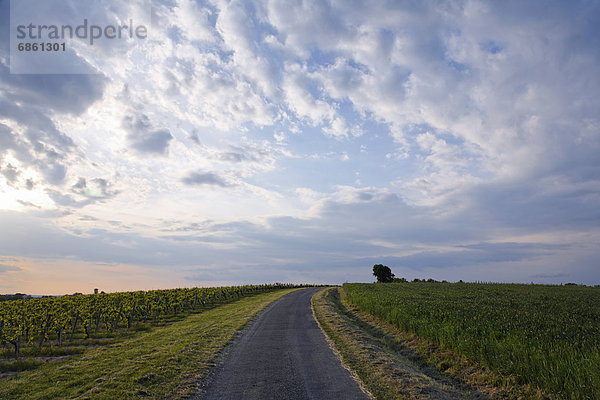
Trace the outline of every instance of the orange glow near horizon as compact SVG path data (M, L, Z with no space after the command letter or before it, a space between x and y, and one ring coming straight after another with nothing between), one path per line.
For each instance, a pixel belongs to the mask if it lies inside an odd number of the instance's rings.
M112 292L159 289L198 286L200 282L196 283L185 280L182 272L174 271L165 274L165 268L133 266L129 265L112 265L91 263L78 260L59 260L43 261L31 259L20 259L12 258L8 260L0 260L1 264L10 264L15 269L0 272L0 293L5 294L20 292L35 295L58 295L71 294L77 292L87 294L92 293L96 287L101 291ZM220 282L215 282L213 286L218 286Z

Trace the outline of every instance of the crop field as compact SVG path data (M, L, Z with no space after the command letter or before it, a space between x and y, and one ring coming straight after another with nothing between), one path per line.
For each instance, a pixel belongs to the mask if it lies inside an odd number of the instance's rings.
M0 373L32 369L46 362L82 353L89 347L99 346L113 341L117 336L130 336L139 331L147 331L154 326L163 325L179 320L192 313L199 312L247 296L292 287L291 285L275 284L273 285L254 285L230 287L178 289L127 292L104 294L66 296L0 302Z
M199 305L193 310L162 317L156 322L133 321L130 329L123 323L109 334L102 325L98 334L86 339L78 327L72 342L66 337L62 347L57 344L55 333L38 349L39 342L24 346L22 355L16 362L26 363L44 360L33 369L17 372L0 373L0 400L93 399L97 400L158 399L186 399L201 389L201 383L215 364L217 355L258 313L274 301L297 289L265 284L260 291L256 285L252 293L246 285L244 296L218 300L218 291L231 288L213 288L217 293L214 304ZM55 355L57 350L62 352L79 347L79 353L55 357L34 357L33 354L41 352ZM9 356L12 361L15 354Z
M401 330L415 334L445 348L452 349L521 384L527 384L565 399L600 399L600 289L590 287L505 284L437 283L387 283L383 284L344 284L343 289L348 301L360 309L394 325Z

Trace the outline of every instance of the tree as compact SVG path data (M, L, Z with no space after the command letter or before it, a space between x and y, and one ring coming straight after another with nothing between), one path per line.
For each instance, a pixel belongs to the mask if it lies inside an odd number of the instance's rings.
M381 264L377 264L373 266L373 275L377 277L377 281L380 282L392 282L394 277L394 275L389 267Z

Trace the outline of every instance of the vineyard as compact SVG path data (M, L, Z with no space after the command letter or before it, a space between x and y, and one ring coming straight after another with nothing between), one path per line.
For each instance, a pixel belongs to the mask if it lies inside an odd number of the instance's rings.
M600 399L600 289L591 287L500 284L390 283L386 284L344 284L343 289L348 301L360 309L394 325L401 330L414 334L444 348L456 351L486 366L515 383L530 385L563 399Z
M246 296L296 286L285 284L274 284L231 287L177 289L144 291L40 298L0 302L0 346L4 347L3 354L19 359L25 348L28 355L59 355L77 352L79 348L73 346L82 343L99 342L120 332L143 329L170 321L188 313L202 310ZM62 349L64 345L69 345L73 351ZM26 364L20 363L21 369Z

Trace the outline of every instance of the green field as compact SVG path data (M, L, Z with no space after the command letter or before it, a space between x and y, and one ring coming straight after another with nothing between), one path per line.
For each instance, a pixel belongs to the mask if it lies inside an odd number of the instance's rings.
M190 313L194 313L247 296L294 286L283 284L271 284L228 287L172 289L101 294L51 297L0 302L0 346L5 348L0 352L0 356L8 356L7 347L14 347L14 358L19 359L23 354L38 355L52 355L56 346L62 348L64 344L81 344L83 339L87 343L106 338L111 338L127 330L138 330L179 319ZM1 363L0 371L7 370L7 363Z
M113 327L109 319L108 328L101 322L99 332L86 337L86 322L75 326L75 333L72 339L67 334L61 347L58 342L56 329L49 329L49 336L43 344L34 325L17 325L18 321L29 308L20 308L21 312L15 312L13 331L17 327L30 327L30 341L23 340L20 357L15 359L13 345L6 342L0 352L0 399L139 399L178 399L185 398L197 390L201 379L205 376L221 349L261 310L275 300L295 289L286 288L282 285L262 285L258 287L244 287L245 291L235 296L236 289L226 288L228 294L219 295L221 288L201 289L216 291L214 299L204 296L207 304L197 304L195 309L181 311L176 307L177 314L159 315L159 320L135 321L128 327L127 318ZM57 302L74 301L76 305L87 304L90 296L80 296ZM130 292L104 296L124 300L132 295ZM5 311L26 303L2 304ZM22 371L8 376L1 376L3 371ZM28 303L28 307L35 309L36 303ZM50 319L42 312L44 323ZM4 327L10 326L9 320L5 320ZM6 338L11 331L5 330ZM111 308L102 309L108 313ZM172 294L165 291L163 295Z
M360 309L394 325L401 330L415 334L445 348L453 349L503 375L511 378L518 384L528 384L566 399L600 399L600 289L587 287L502 284L434 283L389 283L385 284L344 284L343 289L349 301Z

